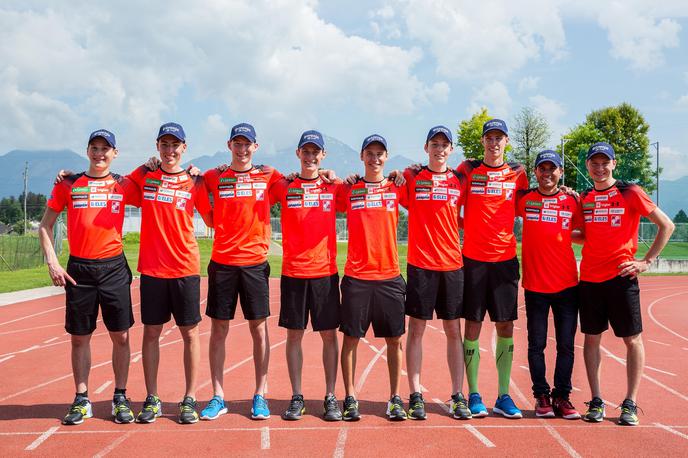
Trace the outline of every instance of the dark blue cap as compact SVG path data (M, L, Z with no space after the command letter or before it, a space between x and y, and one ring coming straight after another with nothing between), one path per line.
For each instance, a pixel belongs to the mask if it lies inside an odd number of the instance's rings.
M503 120L494 118L484 123L482 135L484 136L487 132L494 130L498 130L502 132L506 135L508 135L508 129L506 124Z
M541 164L545 162L551 162L557 167L562 167L562 161L560 156L555 151L551 150L543 150L537 155L535 160L534 167L537 167Z
M431 138L438 134L443 134L451 144L453 141L451 131L445 126L440 125L432 128L429 131L426 138L426 143L430 141Z
M185 142L185 133L183 127L179 124L173 122L169 122L164 124L160 127L157 139L158 140L165 135L171 135L183 142Z
M588 160L593 156L597 154L603 154L609 158L609 159L614 160L615 158L615 153L613 147L609 144L605 142L599 142L592 145L589 149L587 155Z
M319 148L323 150L325 149L324 145L324 141L323 137L321 133L315 130L310 130L303 132L299 141L298 148L302 148L305 144L311 143L315 145Z
M253 143L257 142L256 141L256 134L255 130L253 126L247 123L241 123L232 127L229 140L231 140L238 136L242 136L246 138Z
M88 143L90 143L94 138L99 137L104 139L112 148L116 148L116 142L115 135L111 132L104 129L100 129L95 131L90 134Z
M378 134L374 134L365 138L362 144L361 151L365 149L371 144L376 142L382 144L386 152L387 148L387 143L385 139L385 138Z

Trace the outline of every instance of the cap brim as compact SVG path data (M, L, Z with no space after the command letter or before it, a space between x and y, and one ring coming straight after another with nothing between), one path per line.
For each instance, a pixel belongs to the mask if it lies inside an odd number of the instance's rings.
M508 132L502 129L497 127L492 127L494 128L490 128L484 131L482 135L484 136L486 134L491 131L499 131L508 136Z
M298 147L300 149L306 145L310 144L314 145L319 148L319 149L324 150L324 144L320 144L316 142L312 141L306 141L299 144Z
M111 140L104 136L98 135L91 137L88 142L90 144L91 141L96 138L101 138L107 142L112 148L116 148L116 147Z
M589 160L598 155L601 155L606 157L611 160L615 160L615 156L609 153L605 152L595 152L594 154L588 155L586 160Z
M238 137L243 137L251 142L251 143L255 143L256 141L256 139L255 138L250 136L243 133L240 133L230 136L229 141L231 141L234 139Z

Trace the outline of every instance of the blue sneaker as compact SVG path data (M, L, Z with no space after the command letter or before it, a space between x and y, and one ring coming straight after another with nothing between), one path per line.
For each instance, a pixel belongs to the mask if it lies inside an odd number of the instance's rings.
M499 397L496 401L495 406L492 411L495 413L500 414L507 418L516 419L522 418L522 412L516 406L512 399L508 394L504 394Z
M252 409L251 408L252 419L266 419L270 418L270 413L267 402L262 395L254 395Z
M213 396L201 413L201 419L206 420L213 420L217 419L221 415L226 414L228 410L225 405L224 400L219 396Z
M486 407L483 402L480 393L469 393L469 408L471 412L473 418L479 418L487 416L488 412Z

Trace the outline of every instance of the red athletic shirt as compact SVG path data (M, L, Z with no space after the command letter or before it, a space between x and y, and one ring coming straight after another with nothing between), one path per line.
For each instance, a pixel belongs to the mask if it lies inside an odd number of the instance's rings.
M335 200L338 191L342 189L341 181L337 183L325 183L321 178L311 179L296 178L293 182L282 178L270 188L271 201L281 203L281 217L283 252L282 275L298 278L313 278L329 276L337 273L336 257L337 253Z
M491 167L478 160L466 160L459 165L456 172L465 178L468 188L465 199L464 212L464 241L463 252L465 256L471 259L486 262L500 262L516 257L516 241L513 231L515 212L515 200L516 191L528 189L528 182L523 165L516 163L506 163L498 167Z
M269 190L273 184L283 177L280 172L269 166L259 165L245 172L236 172L229 168L223 172L213 169L207 171L204 175L205 182L214 199L214 219L215 235L211 259L216 262L225 265L244 266L261 264L266 261L271 236Z
M434 173L428 167L424 167L418 172L408 168L404 172L409 201L408 230L408 264L428 270L443 271L456 270L462 268L463 264L460 245L458 219L465 192L465 182L451 170L444 173Z
M160 168L152 172L143 165L132 172L129 177L140 186L142 194L142 214L138 271L143 274L159 278L178 278L200 274L200 258L198 246L194 234L193 219L195 207L200 213L209 213L211 209L207 191L201 177L192 177L185 171L174 173L166 173Z
M578 283L578 270L571 242L571 231L582 227L582 214L579 200L560 191L550 196L543 195L536 189L517 192L517 214L523 218L522 250L522 267L523 277L522 282L524 289L541 293L555 293L574 286Z
M67 177L61 182L55 185L47 202L47 207L59 213L67 207L67 232L70 254L76 257L88 259L103 259L113 257L122 253L122 229L125 205L140 206L140 196L137 186L128 179L115 174L100 178L93 178L83 173Z
M620 263L633 260L637 250L638 232L640 217L650 215L657 207L639 185L618 181L608 189L600 191L590 189L581 194L585 232L585 240L582 251L581 272L581 281L602 282L618 276Z
M345 266L345 275L362 280L384 280L394 278L400 275L397 246L398 205L408 206L406 187L399 187L386 179L381 182L371 183L360 180L353 185L344 185L344 192L337 194L337 210L347 212L348 246L347 260Z

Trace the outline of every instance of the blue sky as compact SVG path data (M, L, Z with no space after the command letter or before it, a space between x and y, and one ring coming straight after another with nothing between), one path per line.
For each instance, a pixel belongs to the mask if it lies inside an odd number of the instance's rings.
M0 8L0 60L0 154L12 149L69 148L82 153L88 132L103 127L116 132L120 148L119 167L126 170L154 152L154 138L160 123L171 120L184 124L189 138L189 157L223 151L228 129L237 122L251 121L257 129L263 155L293 145L303 129L316 128L357 148L363 137L375 131L388 137L390 152L421 160L426 129L439 123L453 127L484 105L493 115L510 121L526 105L543 112L552 127L552 146L591 110L627 101L640 109L651 126L651 142L660 141L665 180L688 175L688 2L680 0L607 2L598 0L506 1L502 0L466 1L381 0L377 1L231 0L165 1L63 1L5 0Z

